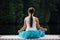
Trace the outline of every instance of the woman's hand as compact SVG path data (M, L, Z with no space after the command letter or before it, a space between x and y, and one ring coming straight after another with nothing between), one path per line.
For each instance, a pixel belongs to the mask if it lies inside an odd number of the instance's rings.
M44 31L47 31L47 28L43 28Z
M18 30L18 33L22 31L20 30Z

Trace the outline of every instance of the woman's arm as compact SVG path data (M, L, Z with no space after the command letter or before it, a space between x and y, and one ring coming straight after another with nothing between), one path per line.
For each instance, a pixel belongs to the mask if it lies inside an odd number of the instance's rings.
M36 25L38 29L47 31L47 29L40 26L38 18L36 18Z
M20 32L26 29L26 20L24 18L24 23L23 27L19 30L17 31Z

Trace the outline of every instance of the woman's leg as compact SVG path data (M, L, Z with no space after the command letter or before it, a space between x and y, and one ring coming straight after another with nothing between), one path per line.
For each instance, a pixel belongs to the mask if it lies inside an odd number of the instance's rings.
M30 32L28 31L23 31L18 34L18 36L22 38L30 38Z
M23 31L19 33L19 37L26 38L36 38L43 37L45 35L45 31L41 30L38 30L34 31Z
M45 35L45 31L43 30L38 30L39 32L40 37L44 37Z

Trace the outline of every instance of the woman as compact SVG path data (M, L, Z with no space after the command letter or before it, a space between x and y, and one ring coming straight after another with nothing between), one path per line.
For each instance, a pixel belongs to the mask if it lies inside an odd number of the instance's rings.
M19 30L18 29L19 35L18 36L22 38L37 38L41 37L45 35L45 31L47 31L47 29L40 26L39 21L37 17L33 16L35 11L36 10L32 7L31 6L28 10L28 15L30 15L26 17L25 16L24 23L23 27ZM22 30L27 30L25 31Z

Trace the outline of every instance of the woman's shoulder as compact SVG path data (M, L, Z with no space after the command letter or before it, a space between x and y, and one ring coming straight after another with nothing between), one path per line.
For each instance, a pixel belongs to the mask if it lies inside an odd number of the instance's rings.
M26 16L25 19L29 17L27 16Z
M36 21L40 21L39 20L36 16L35 19Z
M27 15L24 19L26 20L28 17Z
M37 18L38 20L38 18L34 16L36 20Z

